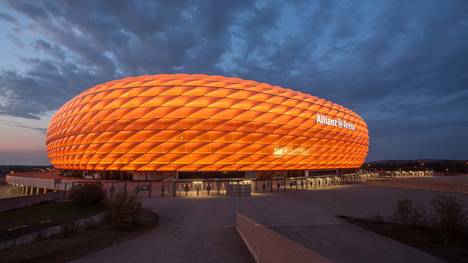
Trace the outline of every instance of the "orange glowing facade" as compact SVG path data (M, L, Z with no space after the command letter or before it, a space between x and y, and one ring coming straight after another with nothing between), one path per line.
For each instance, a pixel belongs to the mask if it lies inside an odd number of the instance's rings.
M109 170L132 171L251 171L274 170L301 170L357 168L364 162L368 151L368 132L366 124L361 117L349 109L318 97L284 88L254 81L218 76L180 74L131 77L112 81L89 88L63 105L53 117L47 130L47 146L49 158L55 169L101 171Z

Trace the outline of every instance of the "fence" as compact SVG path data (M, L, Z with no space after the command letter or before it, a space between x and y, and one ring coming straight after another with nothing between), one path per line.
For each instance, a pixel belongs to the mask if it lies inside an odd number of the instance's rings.
M435 175L434 171L426 171L421 170L417 171L378 171L378 178L402 178L415 177L419 177L434 176Z
M229 189L239 189L235 192L240 196L250 195L250 193L247 194L245 190L240 191L241 187L232 187L233 185L237 185L241 186L246 184L245 180L241 181L215 180L207 180L203 181L168 181L164 182L150 181L123 181L103 182L103 189L111 196L116 193L124 193L137 196L138 197L168 197L185 196L189 197L200 196L227 196ZM231 197L236 194L230 193Z
M277 192L296 190L306 190L323 189L345 184L362 183L378 175L375 173L363 173L329 177L309 177L287 178L264 180L223 180L215 179L199 181L176 180L163 182L157 181L102 181L103 189L111 196L116 193L124 193L141 197L173 197L184 196L188 197L205 196L248 196L252 193ZM250 185L250 191L245 187ZM73 183L68 186L73 187Z
M121 181L101 180L100 182L107 195L111 196L117 193L124 193L141 197L172 197L221 196L248 196L252 193L256 193L279 192L297 190L314 190L325 189L340 185L360 183L380 178L393 178L406 177L429 176L434 174L430 171L407 171L400 172L397 171L393 172L367 172L334 176L284 178L266 179L268 180L256 179L249 180L243 179L208 179L195 181L183 180L151 181ZM95 180L69 178L61 179L51 179L14 176L7 176L8 183L18 185L34 185L35 189L52 189L55 191L63 191L63 196L74 187L79 184L96 183ZM250 191L246 190L246 185L250 185ZM229 189L237 189L228 193Z

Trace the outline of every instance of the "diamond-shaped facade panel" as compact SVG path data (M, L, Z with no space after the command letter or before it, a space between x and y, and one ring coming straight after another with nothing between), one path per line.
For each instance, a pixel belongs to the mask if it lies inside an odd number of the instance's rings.
M242 79L203 75L173 74L169 75L152 75L126 78L101 84L88 89L63 105L53 117L47 131L47 148L50 161L57 169L88 170L182 171L297 170L351 168L359 167L365 160L368 150L368 127L361 117L347 108L317 97L277 86Z

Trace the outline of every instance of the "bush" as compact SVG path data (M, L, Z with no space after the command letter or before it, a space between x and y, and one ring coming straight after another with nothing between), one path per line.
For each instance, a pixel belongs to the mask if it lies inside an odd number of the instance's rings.
M375 221L379 224L383 224L384 222L384 217L379 213L377 213L375 217Z
M121 227L128 224L137 224L137 216L141 209L141 204L135 196L130 196L125 193L116 193L109 199L107 203L109 210L109 220L114 226Z
M407 199L399 199L397 203L397 205L393 213L393 217L392 218L394 222L403 226L409 226L413 224L412 215L414 209L411 201Z
M434 227L438 232L441 236L450 241L454 241L459 237L466 231L466 227L468 216L464 208L463 200L457 199L457 197L452 195L453 196L437 196L433 199L431 203L433 207L434 211L434 218L433 223Z
M417 226L429 228L430 227L433 225L433 216L428 212L423 204L420 204L419 207L415 208L414 215L414 225Z
M425 209L422 205L418 207L414 206L411 200L405 199L399 199L393 214L392 218L395 223L399 224L404 227L415 226L428 226L429 219L427 213Z
M21 188L17 186L14 186L10 191L11 194L16 195L21 195Z
M105 193L102 189L100 184L82 184L74 187L70 192L69 196L70 200L76 204L81 205L96 205L102 202L102 201L105 197Z
M393 214L392 218L394 222L404 227L415 226L429 228L439 235L444 242L454 242L464 235L467 230L468 215L464 208L463 200L458 199L456 196L444 196L440 195L431 200L432 208L432 212L428 213L422 204L420 207L415 207L411 201L407 199L398 200L398 202Z

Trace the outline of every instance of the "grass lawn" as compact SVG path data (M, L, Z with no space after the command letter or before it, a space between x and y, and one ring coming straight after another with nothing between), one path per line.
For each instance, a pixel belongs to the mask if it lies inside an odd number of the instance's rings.
M158 223L158 216L153 212L146 210L142 210L138 216L139 225L130 225L124 229L115 228L106 223L101 224L80 232L69 233L65 236L51 238L35 242L22 246L0 251L0 261L7 263L25 262L38 263L56 263L67 262L71 260L104 248L108 247L126 240L134 238L156 227Z
M100 212L104 211L104 206L100 205L96 206L78 206L68 202L48 202L28 207L11 210L10 211L0 212L0 241L3 241L45 228L74 220L91 216Z
M428 228L412 226L408 227L402 227L394 223L378 221L373 219L366 219L343 216L338 216L341 218L349 222L368 230L397 241L424 251L448 262L468 262L468 233L462 233L461 238L455 242L444 242L435 230Z

